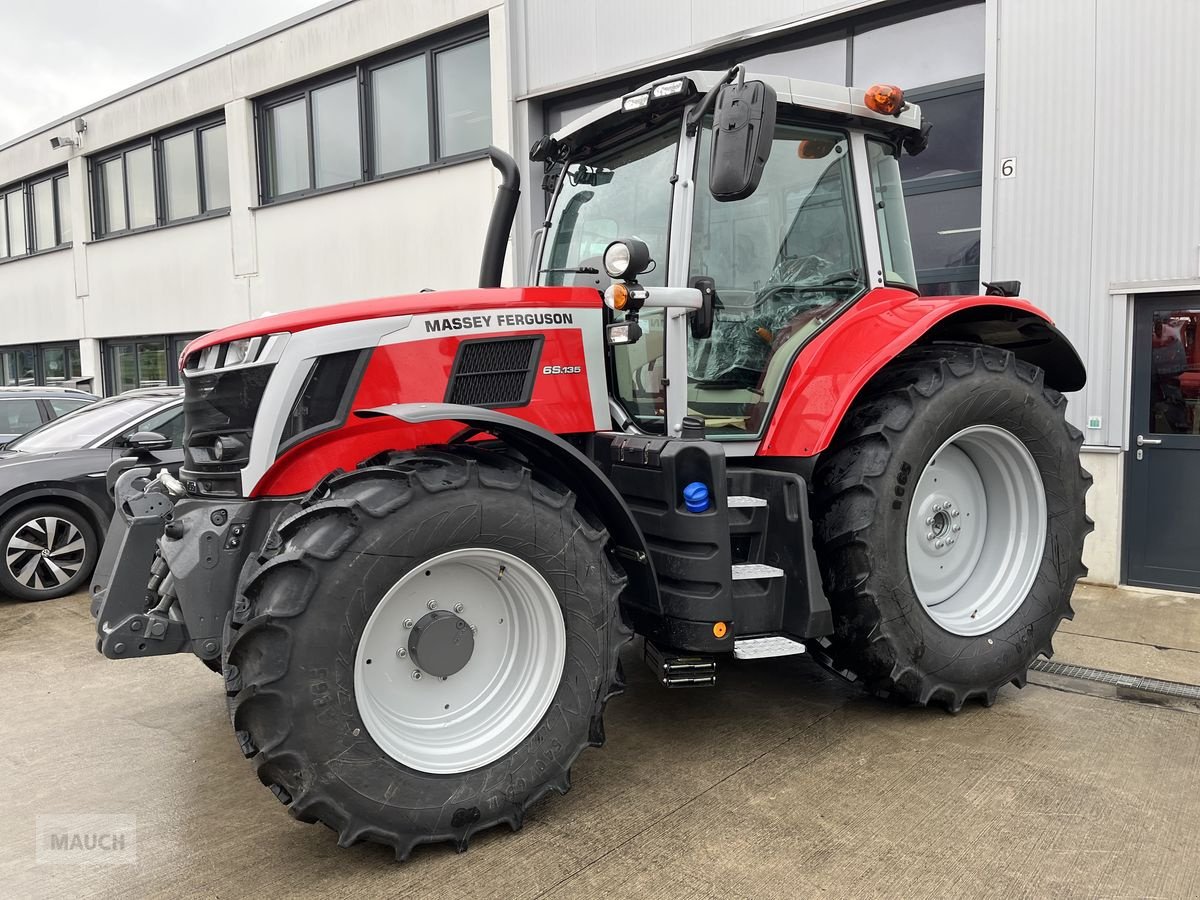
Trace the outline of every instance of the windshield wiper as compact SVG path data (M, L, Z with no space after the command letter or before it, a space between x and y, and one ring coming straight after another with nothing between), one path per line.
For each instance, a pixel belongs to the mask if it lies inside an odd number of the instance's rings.
M587 274L592 275L599 274L599 269L591 266L583 266L579 267L570 267L544 268L539 270L539 274L546 273L564 273Z

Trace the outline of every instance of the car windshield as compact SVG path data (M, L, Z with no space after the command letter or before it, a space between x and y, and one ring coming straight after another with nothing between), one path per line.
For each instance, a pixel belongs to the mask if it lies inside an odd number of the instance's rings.
M598 153L584 160L570 163L553 214L537 283L546 285L595 284L594 275L601 273L603 252L610 242L618 238L634 237L646 242L656 266L639 279L644 285L659 286L665 284L667 240L679 125L675 122L615 151Z
M163 397L118 397L89 405L50 422L9 443L6 449L28 452L46 452L81 449L95 440L132 422L162 404Z

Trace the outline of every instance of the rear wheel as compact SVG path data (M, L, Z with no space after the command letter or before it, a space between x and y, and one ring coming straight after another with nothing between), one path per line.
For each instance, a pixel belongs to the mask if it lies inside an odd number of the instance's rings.
M99 543L94 529L85 516L73 509L55 504L38 504L13 511L0 527L0 550L5 554L0 569L0 591L21 600L36 601L63 597L79 589L89 578L99 553Z
M1029 663L1039 654L1052 654L1051 638L1062 619L1071 617L1070 596L1076 580L1087 572L1081 561L1083 541L1092 526L1083 502L1091 479L1078 463L1082 434L1064 420L1065 398L1043 384L1042 372L1004 351L985 346L939 344L908 351L880 374L856 404L814 474L818 554L836 625L817 658L878 694L921 704L936 702L956 712L968 698L990 705L1004 683L1023 685Z
M366 839L390 845L401 859L417 844L449 840L462 850L474 832L502 822L520 828L526 808L550 790L567 791L570 767L583 748L603 743L603 705L619 686L618 651L631 634L619 619L618 600L625 581L605 553L606 534L583 517L569 491L535 480L527 468L497 454L465 449L453 452L426 450L393 454L386 460L334 478L298 512L283 519L267 542L269 558L253 564L226 628L225 673L233 722L244 752L253 758L260 779L303 821L321 821L338 832L342 846Z

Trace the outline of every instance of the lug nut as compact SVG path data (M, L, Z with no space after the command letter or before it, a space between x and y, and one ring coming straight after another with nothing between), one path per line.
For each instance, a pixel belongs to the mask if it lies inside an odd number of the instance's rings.
M954 532L958 532L961 530L961 526L957 524L955 524L951 527Z
M957 510L953 510L952 515L954 517L958 517L961 513Z
M427 603L427 608L431 610L435 609L437 606L437 601L434 599L430 599Z
M422 675L419 670L414 670L411 675L412 679L415 681L421 679Z
M396 654L398 658L404 658L407 656L407 652L405 648L399 648Z
M935 542L935 547L940 549L944 547L945 545L944 541L940 540L939 540Z
M471 625L470 627L473 634L477 633L477 628L475 625Z
M925 520L925 524L930 525L932 525L935 519L931 516Z
M931 531L929 532L928 532L926 536L927 540L932 541L936 538L935 534Z
M952 538L948 538L946 543L948 544L946 545L953 545L956 541Z
M455 613L461 613L465 606L461 603L456 603L453 608Z
M411 629L413 626L413 620L410 618L406 618L403 622L403 627L406 629Z

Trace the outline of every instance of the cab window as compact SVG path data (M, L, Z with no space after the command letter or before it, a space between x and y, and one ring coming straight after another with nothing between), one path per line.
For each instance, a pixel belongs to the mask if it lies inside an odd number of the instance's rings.
M849 136L841 131L781 123L777 127L771 153L755 194L736 202L716 202L706 188L711 134L707 127L701 135L689 271L692 285L701 277L711 278L717 298L712 335L688 341L689 411L705 418L710 436L752 437L761 432L767 412L795 353L820 326L868 287L854 198Z

